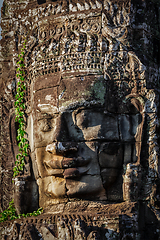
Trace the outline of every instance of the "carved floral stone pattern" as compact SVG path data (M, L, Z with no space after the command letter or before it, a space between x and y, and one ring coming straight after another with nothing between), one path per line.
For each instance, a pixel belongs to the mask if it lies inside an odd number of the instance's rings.
M159 217L160 212L159 142L159 50L160 4L158 0L143 0L138 1L126 0L59 0L55 1L47 0L4 0L2 11L2 34L0 60L0 80L1 90L0 115L1 131L0 154L0 206L1 212L7 208L10 201L13 197L17 213L27 213L43 207L44 212L40 217L22 219L1 223L0 230L1 239L60 239L90 240L95 239L143 239L160 239ZM23 46L24 39L26 39L25 62L25 76L27 87L25 94L25 101L27 108L25 114L26 130L30 148L29 156L25 158L26 163L24 171L12 181L13 168L18 150L16 137L18 125L15 121L14 105L17 86L16 71L16 62Z

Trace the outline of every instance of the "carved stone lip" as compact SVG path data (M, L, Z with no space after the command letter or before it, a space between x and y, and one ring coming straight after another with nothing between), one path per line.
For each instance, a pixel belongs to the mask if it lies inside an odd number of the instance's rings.
M60 169L73 168L85 166L90 162L90 158L86 159L85 159L82 157L66 157L54 156L56 157L52 157L54 158L50 160L44 160L44 164L47 170L49 168L56 169Z
M63 174L64 176L64 178L72 178L79 177L87 173L89 169L88 167L81 167L79 168L69 168L65 170Z
M47 172L46 176L51 176L60 177L64 178L63 177L64 170L62 169L51 169L51 168L47 170Z
M90 159L84 159L83 157L71 158L65 158L67 157L59 158L56 157L51 160L44 161L44 164L48 175L56 176L57 177L72 178L81 176L88 172L89 168L89 166L87 166L90 161Z

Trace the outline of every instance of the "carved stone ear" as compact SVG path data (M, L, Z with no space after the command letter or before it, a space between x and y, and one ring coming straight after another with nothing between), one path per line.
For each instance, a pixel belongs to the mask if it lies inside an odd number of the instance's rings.
M145 118L145 111L144 113L145 108L145 104L144 99L141 95L137 94L131 94L126 97L129 98L130 98L131 103L134 105L137 110L141 115L141 121L137 128L137 130L135 136L136 155L137 157L137 164L140 164L140 156L141 152L142 140L143 129Z
M144 99L141 95L137 94L129 94L126 98L129 100L130 99L131 104L134 105L138 112L142 114L143 111L144 113L144 109L145 105Z

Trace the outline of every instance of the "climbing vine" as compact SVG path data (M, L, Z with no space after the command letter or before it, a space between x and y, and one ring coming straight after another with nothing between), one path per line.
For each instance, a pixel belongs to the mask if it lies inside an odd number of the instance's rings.
M15 121L18 122L19 126L18 130L17 131L17 138L19 150L19 152L16 157L15 166L13 169L13 177L15 177L21 172L19 171L23 171L25 164L25 158L28 154L28 150L29 146L27 139L25 137L26 132L25 131L25 125L24 112L26 107L25 103L25 99L24 99L26 87L25 78L25 73L24 69L25 67L24 63L24 59L26 44L26 39L23 44L23 49L22 47L21 52L18 56L19 60L17 63L18 67L16 71L17 71L16 78L17 76L17 93L15 97L16 98L15 105L15 114L16 116Z
M40 208L36 211L32 212L34 213L20 214L16 214L16 210L14 206L14 200L13 200L9 203L9 207L6 210L1 213L0 214L0 223L5 221L10 220L18 219L22 217L25 217L36 216L40 215L43 211L43 210L44 209Z
M25 157L29 155L28 154L29 146L28 141L25 137L26 134L25 129L25 111L26 107L25 102L25 92L26 88L25 77L25 68L24 59L26 44L26 40L24 40L23 47L21 50L21 52L18 56L19 59L17 63L18 66L16 71L17 83L17 93L15 97L16 98L15 105L15 116L16 114L15 121L19 123L18 124L19 126L17 132L17 138L19 150L19 152L16 157L15 165L13 169L13 177L15 177L21 172L24 170L25 162ZM14 199L9 203L9 207L1 213L0 214L0 223L5 221L7 220L11 220L18 219L22 217L36 216L40 215L43 211L42 207L32 213L22 214L17 214L16 211L14 204Z

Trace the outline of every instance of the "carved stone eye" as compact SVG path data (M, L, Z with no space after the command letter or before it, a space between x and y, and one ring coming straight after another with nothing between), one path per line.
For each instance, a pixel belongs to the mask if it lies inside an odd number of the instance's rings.
M51 130L51 119L43 119L39 121L39 127L40 131L45 132L47 132Z

